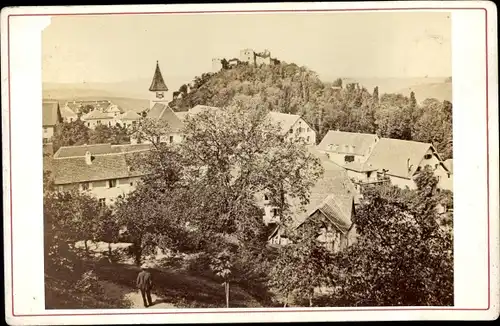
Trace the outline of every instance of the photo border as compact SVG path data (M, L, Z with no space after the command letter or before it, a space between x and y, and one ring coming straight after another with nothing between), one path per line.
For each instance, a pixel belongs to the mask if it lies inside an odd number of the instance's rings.
M191 314L256 313L326 312L359 311L371 312L382 311L488 311L491 307L491 234L490 221L492 217L490 209L490 163L489 148L490 142L489 135L490 91L489 52L488 10L487 6L481 6L481 2L486 5L488 2L479 1L477 7L454 7L452 3L447 7L405 7L383 8L347 8L325 9L305 9L237 10L164 11L97 12L51 13L6 13L7 27L7 45L8 109L4 112L8 112L9 172L9 201L10 222L9 239L3 239L10 244L10 260L11 293L10 300L12 317L38 317L83 316L150 315ZM488 215L487 224L487 245L488 249L487 262L488 296L486 308L429 307L370 307L344 308L338 307L297 309L291 308L283 309L267 308L249 309L233 308L227 309L221 308L216 311L195 309L188 311L138 311L108 312L104 311L93 313L66 313L22 314L16 314L14 307L15 299L14 292L14 252L12 244L13 233L12 194L12 186L11 135L10 131L11 125L11 111L10 82L11 78L10 57L10 18L17 16L83 16L112 15L144 15L199 14L236 13L283 13L306 12L358 12L391 11L431 11L460 10L480 10L484 12L485 20L485 28L486 64L485 68L486 74L486 145L487 151L486 155L487 211Z

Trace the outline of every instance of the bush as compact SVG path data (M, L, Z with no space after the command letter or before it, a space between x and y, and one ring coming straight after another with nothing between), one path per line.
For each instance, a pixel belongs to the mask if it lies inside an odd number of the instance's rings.
M99 280L96 274L93 270L89 270L82 274L81 278L78 280L75 286L76 289L82 292L88 293L90 292L95 294L99 294L103 293L103 289L99 283Z
M206 274L209 275L213 275L210 271L211 258L209 254L203 252L196 255L187 260L186 265L186 269L189 273L198 275L202 275Z

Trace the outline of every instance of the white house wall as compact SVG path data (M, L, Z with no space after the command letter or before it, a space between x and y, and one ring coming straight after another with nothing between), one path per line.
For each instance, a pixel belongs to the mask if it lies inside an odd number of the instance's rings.
M140 178L136 177L129 178L116 179L116 187L108 187L108 180L102 180L89 182L89 189L87 190L89 194L98 199L104 198L107 204L109 205L115 202L115 201L120 195L122 196L127 194L131 192L135 189ZM68 184L60 186L59 185L59 189L64 191L69 190L78 189L82 190L80 184Z
M43 129L43 133L42 138L45 140L43 141L47 141L51 140L54 134L54 127L50 126L44 126Z
M315 145L316 143L316 132L301 118L290 128L293 132L291 135L288 130L287 133L287 138L289 139L295 137L295 135L297 135L305 140L306 144L311 145ZM301 132L299 132L299 128L303 128Z

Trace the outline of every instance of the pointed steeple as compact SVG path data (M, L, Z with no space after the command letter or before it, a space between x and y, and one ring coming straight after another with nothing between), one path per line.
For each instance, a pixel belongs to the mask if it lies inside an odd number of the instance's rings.
M154 92L163 92L168 91L168 88L165 83L160 70L158 60L156 66L156 67L154 75L149 91Z

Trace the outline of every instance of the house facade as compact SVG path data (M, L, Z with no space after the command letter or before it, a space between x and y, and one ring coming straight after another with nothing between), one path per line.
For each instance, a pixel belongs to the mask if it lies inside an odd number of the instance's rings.
M352 133L350 132L336 131L330 130L324 137L318 145L318 150L327 154L332 161L340 165L343 165L347 163L355 162L361 164L365 163L371 153L371 152L380 139L377 135L373 134Z
M135 126L141 119L141 116L135 112L131 111L128 111L115 117L115 124L123 127L128 128Z
M61 114L59 103L55 101L50 101L44 100L42 103L42 137L43 143L51 143L57 126L63 121Z
M109 114L96 109L86 114L81 116L81 119L87 127L91 129L95 129L97 126L104 125L110 127L114 126L116 125L116 121L114 117L113 116Z
M310 147L309 149L312 154L319 158L324 169L323 175L310 190L309 203L303 208L297 200L291 199L291 207L287 221L282 220L278 209L269 205L268 196L264 197L263 222L268 225L273 224L277 226L270 235L267 242L271 245L285 245L290 243L290 233L299 232L310 223L315 223L315 227L319 224L317 231L317 240L324 244L329 250L336 251L355 242L356 232L353 222L355 211L355 205L360 201L357 192L344 169L338 165L330 161L326 155L317 151Z
M89 145L62 147L54 154L52 161L52 167L54 178L54 184L57 190L62 191L73 190L77 190L88 193L96 198L103 204L112 205L118 197L128 194L136 188L137 184L145 173L134 163L150 150L149 145L122 145L98 144L96 145Z
M276 112L269 112L268 118L271 123L279 125L281 129L281 135L289 140L293 139L298 138L302 139L307 145L316 145L316 131L299 115Z
M433 170L435 175L438 179L438 187L442 189L453 190L453 176L441 159L435 148L431 144L404 140L381 138L370 155L366 163L380 172L383 172L386 177L390 179L391 183L402 188L416 189L416 185L414 180L420 171L429 165Z

